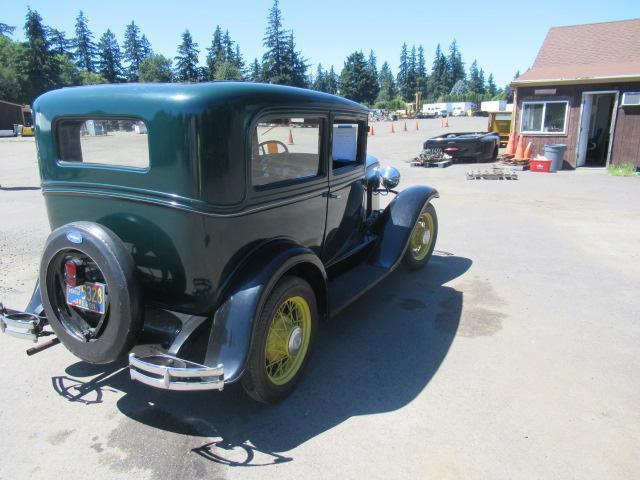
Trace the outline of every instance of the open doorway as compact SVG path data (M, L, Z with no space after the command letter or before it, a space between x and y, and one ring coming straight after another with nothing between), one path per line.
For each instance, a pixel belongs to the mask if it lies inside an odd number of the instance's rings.
M577 157L576 166L604 167L608 164L610 153L610 146L613 130L614 115L617 104L617 91L609 91L605 92L583 92L579 134L578 138Z

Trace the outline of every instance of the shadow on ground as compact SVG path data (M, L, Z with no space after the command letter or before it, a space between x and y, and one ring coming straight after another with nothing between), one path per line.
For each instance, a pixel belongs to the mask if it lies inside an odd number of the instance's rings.
M443 362L456 334L461 317L463 293L443 285L461 275L471 267L471 260L440 252L434 256L426 269L416 272L400 269L325 326L318 337L314 353L303 380L294 394L282 403L274 406L260 405L246 397L239 385L231 385L222 392L164 392L130 381L126 366L106 368L79 362L67 368L65 376L52 378L55 390L69 400L88 404L101 402L104 392L111 390L125 392L116 405L127 418L114 431L108 444L126 451L133 449L146 451L150 446L135 436L161 438L160 450L166 449L169 462L185 458L190 453L229 466L258 466L293 461L284 453L354 416L393 411L406 405L420 394ZM186 443L179 443L185 438L191 439Z

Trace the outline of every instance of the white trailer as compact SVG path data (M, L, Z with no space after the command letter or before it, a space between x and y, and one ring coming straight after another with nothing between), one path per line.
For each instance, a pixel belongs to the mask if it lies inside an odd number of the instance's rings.
M468 111L476 109L476 104L472 102L453 102L451 105L452 109L451 112L453 116L466 116Z
M439 102L437 103L428 103L423 105L422 112L427 115L440 116L447 115L451 114L452 110L452 104L449 102Z

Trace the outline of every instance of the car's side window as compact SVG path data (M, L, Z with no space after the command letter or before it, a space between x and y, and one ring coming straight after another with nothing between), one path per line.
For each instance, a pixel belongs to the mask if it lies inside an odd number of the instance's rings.
M144 169L149 167L149 155L146 125L141 121L128 118L96 119L68 119L60 119L56 124L58 155L61 162L96 164Z
M313 178L322 174L320 158L320 150L322 119L317 117L270 117L259 121L253 132L251 165L252 183L253 187L263 187L268 185Z
M347 121L336 121L333 123L332 140L332 167L334 171L341 168L355 165L361 162L358 145L361 127L359 123Z

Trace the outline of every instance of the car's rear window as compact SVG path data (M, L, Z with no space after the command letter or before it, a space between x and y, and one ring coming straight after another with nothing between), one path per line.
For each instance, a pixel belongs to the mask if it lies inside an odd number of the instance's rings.
M144 169L149 167L149 157L147 133L147 128L143 121L128 118L112 118L108 119L63 119L56 122L56 130L59 159L63 162L97 164Z

